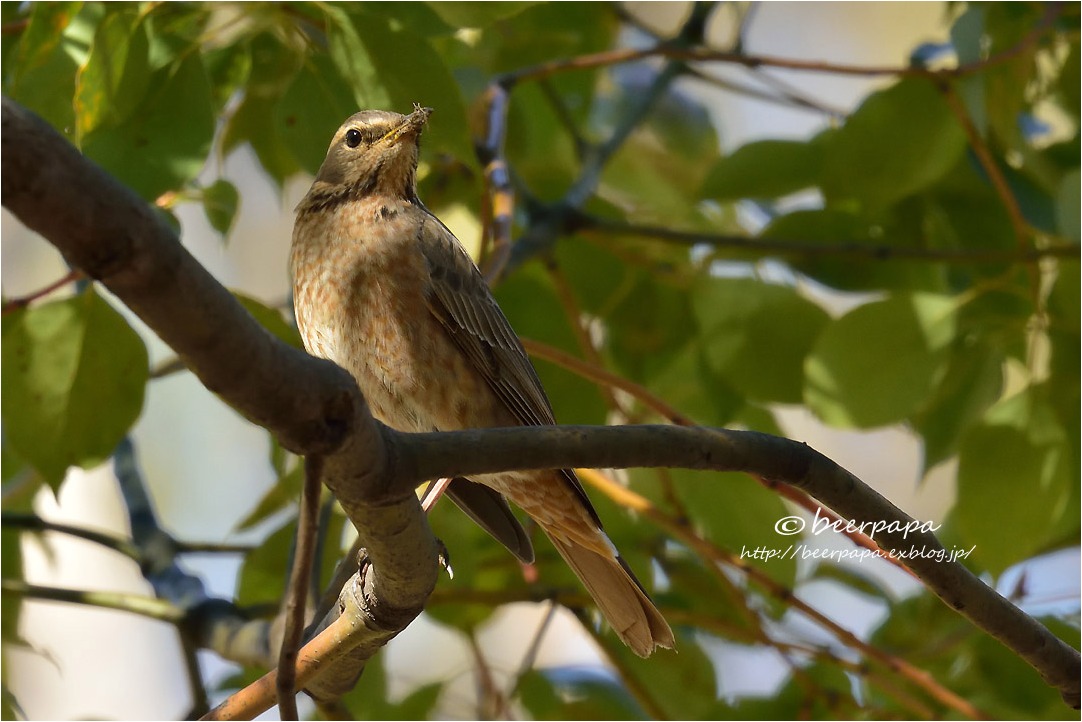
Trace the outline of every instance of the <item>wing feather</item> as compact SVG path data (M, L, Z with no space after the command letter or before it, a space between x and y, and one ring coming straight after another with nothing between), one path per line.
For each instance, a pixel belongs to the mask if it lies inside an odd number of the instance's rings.
M482 275L454 235L434 216L428 214L420 229L419 244L426 259L431 281L427 301L430 312L438 319L456 345L476 367L497 396L521 424L531 426L556 425L550 404L539 379L518 337L492 295ZM561 470L563 478L582 502L600 529L601 522L576 476L569 470Z

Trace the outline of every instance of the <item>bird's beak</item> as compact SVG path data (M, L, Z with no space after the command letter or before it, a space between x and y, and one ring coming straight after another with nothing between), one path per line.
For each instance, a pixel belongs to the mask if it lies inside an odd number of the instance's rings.
M432 108L419 106L415 104L413 112L404 119L401 123L386 134L380 141L394 145L404 136L418 136L432 112Z

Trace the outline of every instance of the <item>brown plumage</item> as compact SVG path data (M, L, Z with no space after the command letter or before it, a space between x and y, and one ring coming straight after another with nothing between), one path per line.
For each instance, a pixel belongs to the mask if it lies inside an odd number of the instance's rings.
M431 110L417 107L409 116L380 111L365 111L351 116L337 131L313 186L298 207L291 258L297 320L308 352L334 361L354 375L376 418L396 429L413 432L555 423L548 399L522 346L474 263L454 236L417 198L415 180L420 135ZM533 559L531 544L503 498L510 499L538 523L582 581L620 638L639 655L647 656L658 646L673 647L672 632L601 528L600 521L572 470L503 473L453 481L447 494L476 521L525 562Z

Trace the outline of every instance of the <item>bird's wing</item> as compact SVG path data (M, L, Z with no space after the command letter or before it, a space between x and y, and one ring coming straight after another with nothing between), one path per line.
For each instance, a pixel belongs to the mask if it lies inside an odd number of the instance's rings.
M494 392L522 425L555 425L555 419L542 385L520 341L492 295L481 273L454 235L433 215L426 213L419 240L427 263L431 281L427 301L429 309L447 331L451 339L485 379ZM600 528L600 521L576 476L568 469L561 473Z
M530 538L510 509L506 501L500 493L495 490L464 478L454 478L446 491L447 496L470 518L514 554L522 563L531 564L534 560L534 552Z

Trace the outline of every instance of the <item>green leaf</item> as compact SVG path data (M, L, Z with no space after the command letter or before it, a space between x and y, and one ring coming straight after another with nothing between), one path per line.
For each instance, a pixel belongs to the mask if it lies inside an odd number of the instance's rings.
M950 30L951 41L957 55L959 63L965 64L982 61L986 45L984 32L985 8L973 3L955 21ZM975 74L958 79L955 86L975 126L982 135L986 133L988 125L986 87L984 74Z
M933 467L949 458L956 450L959 437L1000 397L1004 383L1004 357L988 344L976 342L966 343L952 352L943 378L924 406L913 416L912 423L924 440L923 472L927 473Z
M706 356L712 367L738 391L755 400L797 404L801 399L804 382L804 360L824 327L829 323L829 316L820 307L797 294L792 288L767 284L749 279L724 279L701 275L692 291L692 304L701 330Z
M26 580L21 549L22 531L5 526L0 528L0 562L5 580ZM2 639L6 648L8 644L21 642L19 628L23 599L14 596L6 597L0 615L0 641ZM8 510L5 504L5 512Z
M922 78L910 78L869 96L838 131L830 135L824 146L824 166L822 188L831 204L851 197L873 209L885 207L930 185L952 168L966 147L965 136L946 103L930 82Z
M506 148L508 162L538 197L544 200L556 200L564 193L573 181L579 165L575 144L560 121L559 116L548 101L542 88L536 84L527 84L515 90L515 100L508 109ZM545 153L537 153L536 148L545 148Z
M896 603L869 643L880 649L890 649L896 655L924 670L943 685L974 705L988 716L998 719L1060 719L1064 714L1063 702L1057 690L1041 680L1040 676L1016 654L988 635L975 633L970 623L930 593L923 593ZM1073 645L1077 645L1077 628L1066 639ZM1042 620L1054 629L1064 627L1053 620ZM946 711L936 716L949 716Z
M204 42L213 29L208 33L208 22L215 11L212 5L198 3L172 3L154 7L151 12L144 12L147 36L150 41L148 59L150 71L156 71L174 63L197 47L201 53L205 47Z
M242 90L252 71L252 57L249 44L243 43L209 50L204 53L204 62L210 82L212 96L216 113L220 115L224 107L237 92Z
M447 2L429 2L425 4L446 22L453 26L461 28L482 28L501 20L509 18L538 3L532 2L498 1L480 3L451 1Z
M348 719L359 720L391 720L396 719L411 720L429 720L443 686L439 683L420 686L398 702L391 701L389 683L385 666L386 654L377 654L366 662L362 676L352 690L342 697L341 702L352 715Z
M710 165L719 153L717 131L708 112L697 98L679 90L677 85L655 102L646 118L634 128L605 166L597 192L598 197L621 210L635 207L635 216L641 223L678 223L683 227L705 226L697 199L700 188ZM596 95L589 121L603 139L636 113L648 86L656 81L658 70L644 75L617 76L616 88L612 92Z
M251 70L244 90L242 102L227 122L222 139L222 152L227 153L244 142L249 143L272 180L281 185L287 178L300 169L296 158L282 137L281 123L277 122L280 102L303 63L302 54L281 43L268 33L262 33L248 42ZM322 148L313 155L317 163L321 160L336 126L342 119L322 118L313 133L324 127L328 128Z
M805 363L806 383L805 402L818 416L831 425L863 428L883 425L904 419L920 407L943 373L947 350L954 336L955 320L955 301L951 298L927 294L900 295L861 306L826 327Z
M520 678L517 687L521 702L530 713L531 718L537 720L564 720L649 719L633 697L601 671L588 668L551 668L543 670L531 670Z
M236 187L231 183L223 179L219 179L202 189L201 196L204 211L211 226L224 237L228 237L234 223L240 199Z
M492 74L507 72L559 58L573 57L611 48L621 25L611 6L601 3L564 3L542 2L530 6L513 16L505 19L491 32L483 33L478 48L480 57L489 60L485 68ZM554 77L550 79L572 109L578 108L580 112L589 110L589 103L595 94L594 84L595 76L588 71L562 74L568 78ZM570 88L590 87L585 98L565 93ZM475 4L480 8L486 4Z
M348 7L349 12L355 10L372 14L377 14L387 20L393 27L402 28L408 28L412 31L428 37L452 35L459 29L449 24L427 2L404 2L402 3L386 3L373 7L369 5L356 4Z
M1080 215L1080 197L1082 197L1082 177L1078 167L1064 177L1057 192L1055 202L1056 222L1058 232L1076 243L1082 242L1082 215Z
M581 353L572 330L549 279L538 264L530 264L519 270L494 289L497 300L520 336L552 345L578 357ZM596 386L592 383L547 361L536 359L534 365L560 422L566 424L604 424L606 406Z
M633 379L647 379L664 370L696 336L696 326L689 297L686 290L652 274L640 272L635 282L623 284L622 297L603 317L609 330L606 349L620 370Z
M10 64L5 64L4 92L40 116L70 138L74 136L74 114L72 103L75 87L75 78L81 56L85 56L86 47L72 36L72 26L76 24L76 17L100 16L101 8L97 3L86 7L79 2L55 2L30 4L28 23Z
M622 284L632 279L634 271L608 250L579 237L573 237L556 244L554 262L570 285L576 301L584 312L594 314L601 312L620 292Z
M678 96L654 109L650 116L658 116L634 129L605 166L597 196L621 209L635 207L635 217L644 223L678 223L684 227L707 226L697 201L698 193L710 163L718 154L717 134L705 109L691 98ZM616 97L605 102L597 101L592 121L606 128L616 127L640 100L645 88L643 84L628 85Z
M676 483L679 495L695 527L710 541L737 554L745 553L750 554L759 548L784 551L792 542L792 538L778 535L775 526L779 520L790 515L779 496L743 474L734 473L698 472L676 469L670 471ZM746 561L761 568L775 580L788 586L793 584L796 572L796 560L783 555L765 559L748 556Z
M683 351L674 357L668 366L653 373L650 378L645 380L651 391L671 407L700 424L712 426L724 426L730 423L744 402L744 398L713 368L707 357L703 340L697 339L687 345Z
M350 88L326 55L313 54L306 57L303 66L276 105L274 119L278 136L294 157L301 168L313 176L317 173L325 157L333 135L342 122L358 110L351 101Z
M129 119L117 125L98 126L83 139L83 152L149 201L170 190L177 190L195 178L204 165L211 146L215 123L208 81L199 55L192 53L178 64L152 74L150 82L151 92Z
M702 186L701 197L719 200L731 200L743 198L777 198L817 184L823 165L823 149L819 143L775 140L765 140L747 144L715 163Z
M363 109L378 109L391 110L392 101L370 51L366 46L351 16L343 8L330 6L325 9L327 17L328 52L337 72L348 85L358 110Z
M638 658L612 635L605 635L601 640L607 653L615 658L615 665L632 688L636 690L636 698L644 703L652 718L685 720L716 719L724 704L717 700L717 684L712 665L700 646L691 634L677 627L674 631L678 653L659 651L657 656L647 659Z
M969 544L976 544L972 559L995 574L1043 549L1054 537L1054 530L1063 514L1077 512L1077 498L1074 509L1068 510L1075 481L1070 478L1067 445L1058 424L1046 415L1039 421L1033 421L1034 409L1028 404L1002 404L990 413L987 422L973 428L963 436L959 447L958 500L955 508L958 530ZM1003 533L1008 525L1011 533Z
M238 531L246 530L258 524L278 512L291 507L296 504L302 491L304 480L304 466L298 464L289 471L281 475L259 500L253 509L237 522L234 528Z
M82 8L83 2L57 2L53 3L41 3L30 6L25 30L21 33L19 49L15 65L17 74L45 64L50 56L60 47L65 30Z
M923 217L909 219L900 207L897 213L885 213L874 217L845 210L827 208L818 210L800 210L777 217L760 232L761 237L792 243L796 248L789 256L789 263L793 268L823 284L842 290L857 291L888 289L903 289L940 290L942 271L926 261L906 261L891 258L892 248L924 247L923 238L904 224L908 222L920 223ZM881 252L876 255L856 254L857 249L875 248ZM809 246L820 250L814 253L802 254L799 246Z
M1077 263L1061 263L1058 269L1058 276L1048 298L1047 307L1049 321L1048 336L1051 347L1050 372L1047 382L1048 400L1065 430L1067 440L1071 444L1072 478L1079 479L1082 457L1079 409L1082 404L1082 384L1080 380L1082 365L1082 323L1080 319L1080 271Z
M295 527L293 518L287 520L268 535L258 547L246 554L238 572L236 602L239 606L253 606L276 603L282 599L290 571L290 562L293 546Z
M279 339L292 346L303 349L303 343L296 327L286 321L281 310L268 306L257 300L244 294L234 291L233 294L245 309L267 330Z
M961 672L962 680L949 686L991 716L1000 719L1060 719L1064 716L1064 701L1057 689L1042 679L1040 674L1016 653L991 636L977 633L969 646L969 652L954 666ZM1067 632L1067 642L1077 649L1078 639L1077 628L1069 629L1056 619L1039 620L1051 629L1060 628L1060 633Z
M92 467L107 459L141 412L148 373L148 356L143 342L125 320L91 288L78 296L14 312L3 318L3 346L2 409L6 437L17 454L37 468L55 490L69 466Z
M143 100L149 85L148 44L146 29L135 9L107 15L97 29L87 61L77 75L74 102L76 125L76 138L80 140L100 126L119 124L131 115Z
M1031 106L1032 89L1035 80L1037 48L1023 41L1040 21L1043 10L1040 6L1023 3L990 3L985 6L985 24L986 36L983 40L989 55L1010 54L1006 62L992 64L982 75L985 81L990 134L1009 149L1022 149L1028 144L1021 131L1018 117Z
M1080 93L1082 62L1080 62L1080 46L1078 42L1071 43L1070 49L1064 61L1057 84L1056 91L1059 106L1078 122L1082 100Z
M361 108L375 108L409 113L414 103L432 107L435 112L425 131L425 144L437 150L450 153L469 165L476 163L468 127L465 104L456 82L446 64L427 39L407 28L388 23L383 17L371 14L346 16L344 12L328 10L330 52L338 71L352 86L354 98ZM409 48L409 62L403 62L402 48Z
M939 182L920 198L921 204L915 199L898 207L899 212L903 206L915 207L919 212L914 220L927 239L926 244L929 248L948 250L991 251L995 250L1008 251L1018 248L1010 218L994 190L968 156L963 156L955 167ZM953 290L971 289L985 278L998 278L1011 269L1005 262L985 262L954 266L946 270Z

